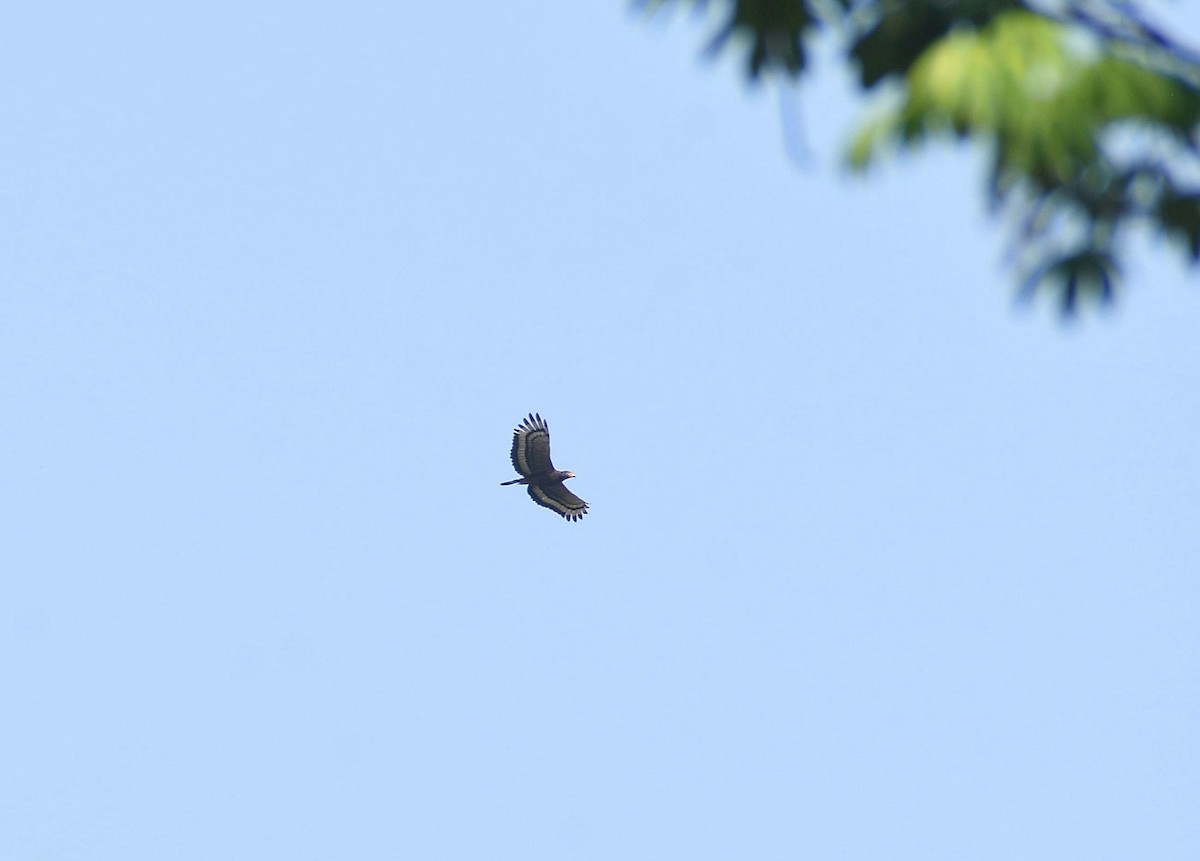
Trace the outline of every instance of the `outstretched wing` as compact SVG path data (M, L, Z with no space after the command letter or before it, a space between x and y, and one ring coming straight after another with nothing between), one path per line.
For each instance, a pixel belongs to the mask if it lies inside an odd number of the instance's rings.
M511 455L513 465L517 472L526 477L554 471L550 456L550 445L548 425L539 415L531 414L514 431Z
M531 498L539 505L555 511L568 520L575 521L581 519L588 509L588 504L565 487L561 481L540 484L532 484L528 486L528 492Z

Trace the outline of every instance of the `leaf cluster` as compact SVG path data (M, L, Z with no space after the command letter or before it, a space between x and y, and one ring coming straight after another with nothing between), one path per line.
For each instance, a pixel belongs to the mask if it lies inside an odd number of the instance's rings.
M1054 14L1014 0L720 0L725 13L709 48L722 51L735 37L745 45L747 74L754 80L776 73L796 77L806 71L805 41L826 30L838 34L863 90L892 90L893 100L857 133L848 153L851 165L862 170L893 147L916 148L929 138L969 138L990 147L989 200L1014 216L1013 253L1023 296L1047 289L1057 294L1064 313L1075 313L1082 297L1111 301L1119 281L1121 241L1133 225L1144 225L1173 239L1192 266L1200 260L1200 60L1140 19L1125 3L1077 0ZM692 6L710 7L710 0L693 0Z

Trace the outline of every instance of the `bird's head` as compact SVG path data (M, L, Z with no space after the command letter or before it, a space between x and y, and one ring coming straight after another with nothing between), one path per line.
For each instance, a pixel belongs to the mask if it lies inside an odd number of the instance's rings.
M574 473L570 471L563 471L563 480L576 477Z

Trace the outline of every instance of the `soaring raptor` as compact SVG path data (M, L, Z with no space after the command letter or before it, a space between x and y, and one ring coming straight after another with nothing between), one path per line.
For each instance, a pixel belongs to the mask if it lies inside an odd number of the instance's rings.
M575 477L573 472L556 470L551 461L549 431L547 423L538 415L532 413L514 429L511 458L514 467L521 477L510 481L502 482L502 486L517 484L527 485L529 496L538 504L558 513L567 520L577 521L588 511L588 504L565 487L564 480Z

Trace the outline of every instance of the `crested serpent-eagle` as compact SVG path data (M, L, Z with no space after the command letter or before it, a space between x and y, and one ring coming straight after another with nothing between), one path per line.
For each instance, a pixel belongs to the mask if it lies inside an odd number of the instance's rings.
M518 484L527 485L529 495L537 504L556 512L571 522L581 519L588 509L588 504L565 487L564 480L575 477L573 472L556 470L551 460L549 431L547 423L538 414L531 414L514 429L511 456L512 464L521 477L510 481L502 482L502 486Z

